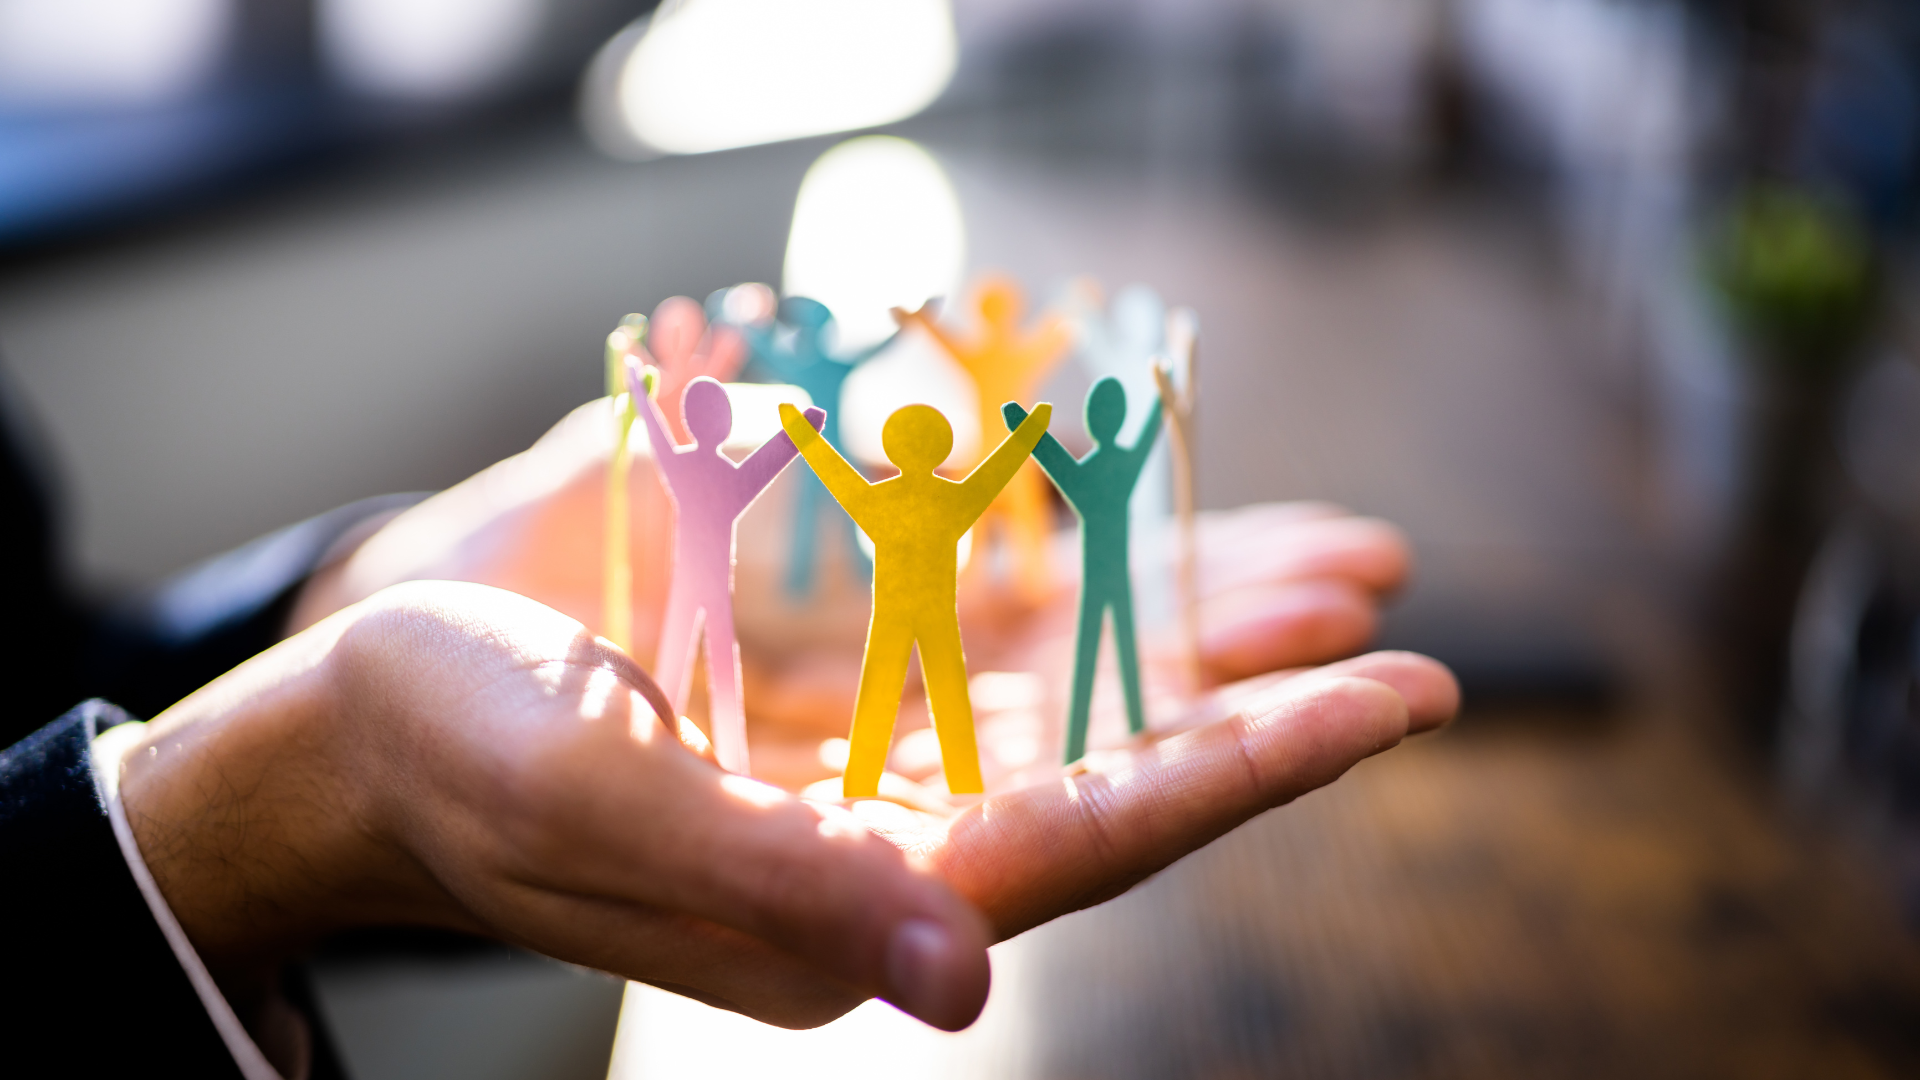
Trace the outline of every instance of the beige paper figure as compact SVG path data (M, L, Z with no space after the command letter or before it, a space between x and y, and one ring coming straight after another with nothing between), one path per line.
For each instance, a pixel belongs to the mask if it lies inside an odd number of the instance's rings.
M936 323L931 303L914 312L893 308L893 315L903 328L910 323L919 325L965 370L977 389L980 441L970 469L986 458L990 445L989 433L1002 429L1000 406L1006 401L1034 401L1044 380L1065 356L1073 338L1066 321L1049 315L1030 331L1022 327L1026 299L1019 284L1007 276L986 275L976 283L972 299L978 315L977 330L964 338ZM976 526L973 565L987 565L984 555L996 540L1006 543L1013 558L1015 581L1028 599L1042 598L1051 584L1045 554L1052 529L1046 482L1036 467L1024 464Z
M1177 574L1184 662L1190 691L1198 693L1203 683L1200 655L1198 556L1195 499L1195 422L1198 326L1197 315L1189 308L1181 307L1170 312L1167 318L1168 357L1156 362L1153 372L1162 402L1172 452L1175 504L1179 541Z

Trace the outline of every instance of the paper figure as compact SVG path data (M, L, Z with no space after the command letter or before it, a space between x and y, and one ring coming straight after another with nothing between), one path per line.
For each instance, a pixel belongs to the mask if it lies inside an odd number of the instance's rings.
M1085 428L1096 445L1084 458L1076 459L1050 434L1042 434L1032 456L1066 498L1080 520L1083 574L1064 761L1069 764L1084 756L1094 675L1105 615L1110 611L1129 727L1136 734L1145 730L1129 569L1129 500L1161 426L1162 402L1152 396L1143 425L1131 448L1120 445L1117 438L1128 416L1128 396L1118 379L1103 377L1090 390L1084 406ZM1006 427L1016 429L1029 415L1017 402L1002 406Z
M1091 378L1112 377L1120 380L1129 403L1143 402L1158 395L1152 368L1166 350L1167 311L1159 295L1151 287L1137 283L1120 289L1103 308L1098 283L1082 278L1070 287L1069 314L1076 335L1076 357ZM1156 442L1144 464L1130 505L1136 530L1153 526L1169 515L1171 478L1167 449ZM1143 426L1144 411L1135 407L1118 435L1120 440L1132 445Z
M830 350L827 343L833 329L833 316L825 305L806 297L789 297L778 306L779 319L789 333L775 333L770 327L749 325L741 327L756 361L778 380L804 389L815 404L827 410L826 424L820 435L837 451L844 453L839 423L842 386L850 374L892 343L892 337L862 349L839 354ZM794 537L786 583L789 594L802 597L812 591L819 514L825 503L825 492L817 481L810 479L798 488L794 517ZM829 515L846 537L845 548L864 577L868 564L842 514Z
M957 543L1026 460L1051 418L1051 406L1043 403L962 481L949 480L934 473L952 449L952 429L945 417L929 405L910 405L893 412L882 429L883 448L900 475L869 483L825 438L808 428L792 404L781 405L782 425L826 487L875 543L873 609L850 735L850 756L843 782L843 797L874 797L885 765L910 656L917 642L928 698L950 792L964 795L983 791L957 613Z
M640 411L653 447L656 462L675 507L674 566L653 675L670 697L677 714L685 711L690 694L694 662L704 629L709 687L709 725L717 759L723 768L745 775L749 772L738 648L733 626L732 599L736 520L797 454L793 443L785 432L773 436L737 465L721 452L734 420L726 389L710 377L698 376L686 386L682 404L692 445L675 445L656 401L648 399ZM801 423L817 428L826 420L823 411L810 407ZM628 379L638 397L648 398L634 367L629 365Z
M1200 650L1197 532L1196 528L1194 457L1196 433L1198 319L1190 308L1179 308L1168 316L1169 358L1155 364L1153 371L1158 393L1167 417L1173 462L1175 506L1180 542L1177 569L1184 661L1190 691L1198 693L1203 684Z
M626 651L632 649L632 574L630 544L629 475L630 464L629 441L636 412L626 379L627 359L646 339L647 317L636 313L627 315L606 340L604 361L607 393L611 401L615 437L610 455L603 509L603 603L601 635Z
M966 371L977 389L982 449L975 460L985 459L986 433L1000 428L999 403L1011 400L1031 400L1071 344L1071 333L1064 320L1049 317L1031 331L1023 329L1024 297L1018 284L1005 276L988 275L976 283L973 299L979 317L977 330L966 338L956 335L935 321L931 303L914 312L893 308L894 317L903 327L910 323L920 326ZM1028 598L1043 596L1048 586L1046 543L1052 529L1043 480L1033 469L1021 469L981 520L975 539L976 562L987 565L980 555L997 542L1005 544L1012 555L1015 580Z
M710 327L703 307L691 298L678 296L660 302L649 325L645 343L636 341L630 353L641 364L653 367L659 374L653 394L676 442L685 443L689 437L681 418L681 397L689 382L704 375L722 383L730 380L747 360L747 344L735 327L717 323Z

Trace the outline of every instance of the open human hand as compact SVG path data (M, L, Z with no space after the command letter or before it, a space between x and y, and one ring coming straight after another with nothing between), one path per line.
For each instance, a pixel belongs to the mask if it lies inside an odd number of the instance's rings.
M244 1003L282 962L328 931L367 925L431 925L488 935L791 1027L819 1024L876 994L939 1028L959 1029L979 1014L989 987L987 944L1117 893L1252 816L1332 780L1351 765L1451 716L1458 697L1450 676L1432 660L1386 653L1225 688L1212 697L1220 718L1147 747L1101 756L1054 784L997 795L955 818L925 816L879 801L836 807L724 772L676 736L642 694L647 679L629 658L563 614L502 590L444 581L390 588L285 640L156 717L125 758L120 790L136 837L164 897L224 989Z

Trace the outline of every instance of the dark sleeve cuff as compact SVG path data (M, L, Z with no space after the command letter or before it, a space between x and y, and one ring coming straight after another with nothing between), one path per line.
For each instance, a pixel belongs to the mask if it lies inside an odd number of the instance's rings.
M160 1074L240 1078L240 1072L176 958L129 870L91 777L88 748L97 732L130 718L114 705L90 700L0 754L0 866L5 866L6 888L0 888L0 915L9 938L4 960L10 1004L0 1013L16 1056L35 1046L60 1057L63 1072L76 1075L127 1076Z

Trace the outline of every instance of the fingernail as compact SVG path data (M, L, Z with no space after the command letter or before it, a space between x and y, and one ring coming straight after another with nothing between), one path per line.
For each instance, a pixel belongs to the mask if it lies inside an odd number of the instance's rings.
M952 937L942 925L927 919L914 918L903 921L895 929L888 945L886 965L891 992L888 997L896 1006L930 1023L939 1025L943 1019L954 948Z

